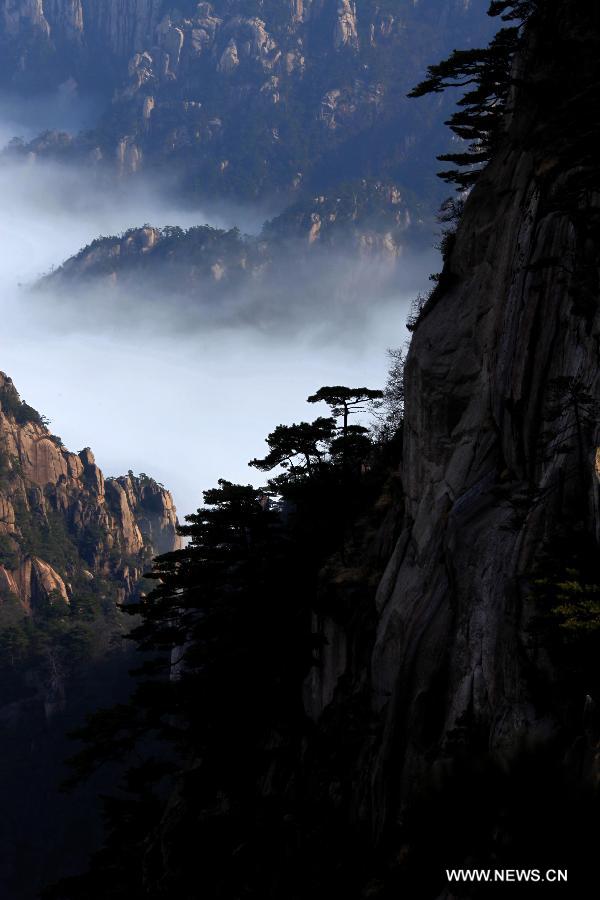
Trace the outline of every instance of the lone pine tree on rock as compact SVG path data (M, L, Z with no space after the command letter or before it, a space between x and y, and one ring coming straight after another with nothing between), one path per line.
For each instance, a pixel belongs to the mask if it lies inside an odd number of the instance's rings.
M348 421L350 415L366 410L373 402L383 398L383 391L371 389L364 387L351 388L337 385L339 386L323 386L315 393L307 398L310 403L324 402L330 406L334 417L343 417L342 435L345 439L348 434Z

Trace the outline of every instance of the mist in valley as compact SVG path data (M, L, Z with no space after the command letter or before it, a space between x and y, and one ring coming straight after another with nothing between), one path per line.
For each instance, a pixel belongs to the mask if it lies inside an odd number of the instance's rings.
M88 95L82 96L73 80L68 80L57 90L50 93L27 96L15 93L0 92L0 149L13 139L28 141L47 130L74 132L91 127L97 119L106 103L106 97Z
M284 277L265 295L260 284L232 293L213 309L179 299L165 287L150 299L152 285L139 284L137 291L121 292L101 287L70 294L32 293L29 286L99 235L111 235L148 222L156 226L203 224L259 232L262 211L227 208L191 210L180 205L171 184L140 181L106 186L85 170L46 163L0 162L0 192L2 196L0 292L1 316L0 367L11 376L25 400L51 419L51 427L73 451L89 445L106 475L145 471L172 490L181 517L202 503L201 492L221 477L260 484L263 476L246 466L248 460L265 452L264 437L280 422L298 421L326 412L306 405L307 395L325 383L383 386L387 367L386 348L400 346L407 339L404 324L411 298L428 287L428 273L436 268L435 254L407 255L394 271L356 259L351 254L317 255L311 273L297 265L292 251L285 260ZM5 139L18 123L5 118L0 124L0 135Z

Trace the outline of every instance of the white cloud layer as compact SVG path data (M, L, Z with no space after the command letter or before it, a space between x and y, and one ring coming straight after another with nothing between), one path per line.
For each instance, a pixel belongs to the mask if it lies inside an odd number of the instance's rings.
M51 419L53 428L73 451L89 445L106 474L120 474L130 469L147 472L172 490L181 515L191 512L202 502L201 492L222 477L260 484L260 473L246 467L249 459L264 452L264 437L275 425L321 414L305 402L307 395L328 382L381 386L386 376L385 348L405 342L404 319L416 284L426 285L433 259L409 260L396 287L381 297L367 269L360 280L347 270L349 260L335 259L325 277L326 291L306 298L306 306L296 304L286 329L286 316L279 316L277 329L257 329L238 321L225 328L206 320L187 329L184 310L177 313L180 328L166 327L174 315L169 296L153 311L133 303L124 316L118 304L95 297L88 309L85 298L30 297L18 284L29 283L100 234L112 234L143 223L230 226L240 219L240 210L184 211L168 200L170 191L141 184L109 192L92 184L87 172L40 163L33 165L0 165L0 317L0 368L11 376L23 397ZM241 228L257 227L260 215L245 211ZM15 121L0 121L0 136L9 134ZM343 279L337 298L330 287L338 281ZM243 314L244 296L234 298Z

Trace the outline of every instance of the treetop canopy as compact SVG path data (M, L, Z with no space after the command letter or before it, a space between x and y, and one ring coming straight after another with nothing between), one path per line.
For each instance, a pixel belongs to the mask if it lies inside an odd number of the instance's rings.
M375 390L364 387L351 388L339 385L337 386L326 386L322 387L314 394L307 398L309 403L323 402L333 405L345 404L346 405L352 405L371 400L379 399L383 397L383 392L380 390Z

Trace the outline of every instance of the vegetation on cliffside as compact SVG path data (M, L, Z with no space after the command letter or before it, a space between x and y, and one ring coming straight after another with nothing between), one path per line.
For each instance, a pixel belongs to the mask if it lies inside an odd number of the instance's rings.
M3 848L0 894L20 898L36 897L51 871L59 875L81 864L94 845L100 818L89 812L102 777L67 799L59 793L60 774L67 751L66 732L81 724L89 710L129 693L130 655L122 638L132 624L121 605L138 597L145 587L142 576L155 553L177 546L175 513L169 493L147 476L104 479L89 449L71 454L47 427L47 420L21 399L12 381L0 372L0 719L4 733L0 754L0 790L4 799L0 835ZM67 858L62 848L84 812L86 836L75 841Z
M368 608L377 575L377 551L371 546L377 525L394 502L392 461L397 465L398 443L376 443L366 427L351 423L349 416L380 401L382 391L336 386L323 388L309 400L331 404L332 416L277 428L266 438L270 453L250 464L264 471L279 470L263 489L220 481L217 488L205 492L205 504L180 531L190 541L184 549L158 559L152 576L158 583L153 593L129 610L141 619L131 636L141 650L155 655L138 673L139 682L130 704L99 713L80 735L89 744L74 760L79 777L106 760L121 758L126 750L132 762L119 794L107 807L109 827L105 849L95 858L90 875L62 884L49 897L121 897L147 891L149 896L190 896L190 846L199 840L203 848L202 890L225 896L248 888L248 864L266 877L271 841L280 843L293 810L298 806L300 785L288 784L286 800L269 779L293 778L294 758L313 729L302 704L302 688L323 641L313 623L315 613L341 621L357 614L343 594L349 587L364 611ZM166 870L144 887L143 869L159 865L156 844L171 802L177 805ZM271 877L288 881L295 875L278 870Z
M598 195L581 187L597 181L597 162L591 159L581 98L597 91L599 15L590 12L583 30L575 3L493 3L492 11L525 23L497 39L490 52L475 51L431 72L428 89L439 90L448 77L474 74L475 86L452 125L476 147L463 160L470 174L492 154L467 201L455 237L447 241L444 268L414 328L405 384L392 385L396 412L404 401L402 467L396 441L374 447L371 435L338 418L358 396L339 385L323 388L310 399L329 401L333 415L275 428L267 438L268 452L251 463L262 472L286 465L262 490L222 481L185 528L190 545L157 561L158 588L136 609L142 620L133 637L157 658L142 671L133 709L122 705L92 720L76 763L82 773L141 745L145 750L108 806L107 841L88 874L49 891L50 898L171 897L194 900L199 887L213 898L435 898L448 893L446 868L568 868L570 896L578 896L594 855L598 802L598 489L597 248L593 241ZM468 884L465 897L496 896L497 886ZM583 188L567 203L563 182ZM551 50L557 42L563 52L558 70ZM578 302L585 283L585 314Z

